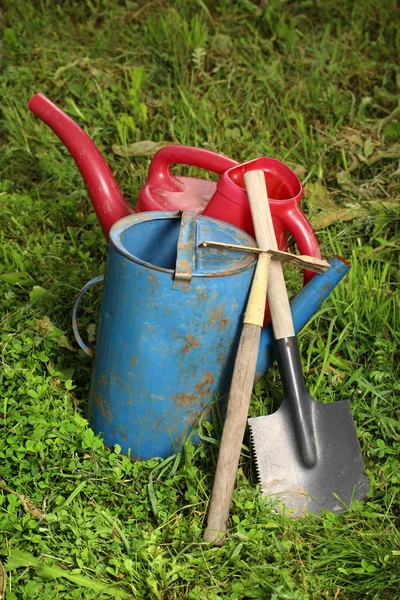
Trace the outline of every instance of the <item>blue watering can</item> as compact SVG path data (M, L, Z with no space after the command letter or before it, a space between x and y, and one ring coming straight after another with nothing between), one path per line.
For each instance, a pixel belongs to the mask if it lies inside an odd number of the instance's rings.
M123 453L137 459L166 457L179 450L183 441L203 413L208 417L215 396L222 399L228 393L244 311L256 263L254 255L244 252L216 250L198 247L203 241L212 241L255 247L255 242L248 234L228 223L187 212L149 212L130 215L115 223L110 232L106 272L89 399L89 424L96 433L102 432L106 446L120 445ZM331 268L323 274L315 276L291 303L296 332L302 327L350 268L341 260L335 258L330 261ZM274 360L271 327L263 329L256 378L262 376ZM101 275L88 282L79 295L74 308L73 325L75 336L82 349L92 357L95 353L84 344L76 325L77 311L81 297L93 284L104 279Z

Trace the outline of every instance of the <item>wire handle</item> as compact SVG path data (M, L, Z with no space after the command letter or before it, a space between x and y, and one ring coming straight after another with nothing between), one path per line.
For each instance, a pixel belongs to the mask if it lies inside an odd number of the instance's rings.
M92 358L94 358L95 354L94 350L93 350L85 344L79 332L77 324L77 313L80 302L84 294L95 284L99 282L104 280L104 275L100 275L91 279L81 290L75 302L75 303L72 315L72 326L74 335L76 340L78 344L85 353Z

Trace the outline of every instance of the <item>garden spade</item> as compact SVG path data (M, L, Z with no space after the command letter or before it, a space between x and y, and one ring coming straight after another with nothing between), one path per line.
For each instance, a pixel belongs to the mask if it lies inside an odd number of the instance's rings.
M312 399L305 386L297 341L294 331L281 262L271 261L269 267L268 298L275 341L274 347L282 380L284 394L280 408L273 415L250 418L249 422L259 478L263 494L279 501L285 505L289 515L293 517L305 516L306 512L319 513L321 509L338 512L346 509L353 499L362 500L367 496L369 485L348 400L326 404L322 404ZM246 186L250 194L263 195L268 225L268 248L277 249L268 200L264 174L260 170L247 173Z

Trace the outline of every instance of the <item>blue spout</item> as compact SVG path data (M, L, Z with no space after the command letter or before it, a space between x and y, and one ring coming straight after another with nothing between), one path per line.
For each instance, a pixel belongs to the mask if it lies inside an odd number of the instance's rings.
M294 327L296 334L301 330L348 271L350 267L349 263L338 257L333 257L329 262L331 266L328 270L321 274L315 276L290 302ZM273 335L272 324L262 330L260 344L255 380L256 381L262 377L275 360L275 356L273 346Z

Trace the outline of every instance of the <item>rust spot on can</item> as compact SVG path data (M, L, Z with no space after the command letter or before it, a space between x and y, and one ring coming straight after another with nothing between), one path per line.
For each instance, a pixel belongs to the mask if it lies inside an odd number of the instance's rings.
M181 270L185 271L186 272L190 271L190 270L192 266L187 259L183 259L180 264Z
M193 394L178 394L173 397L172 400L182 408L190 404L196 400L196 396Z
M122 381L120 377L119 376L115 374L116 373L112 371L110 372L116 380L117 381L121 384L122 384Z
M292 345L293 345L291 341L288 341L287 343L287 347L292 347Z
M159 285L158 280L155 274L152 273L147 276L147 280L151 283L151 292L150 292L152 296L156 295L158 292Z
M226 352L222 351L217 354L217 362L221 367L225 364L226 358Z
M182 350L182 353L185 354L191 349L195 347L200 347L200 344L193 334L188 334L185 338L185 344Z
M94 390L94 400L96 404L100 409L102 416L107 424L109 424L113 421L113 417L111 412L109 410L108 411L104 405L98 390Z
M196 384L196 389L198 393L198 395L204 397L209 395L210 393L210 386L214 384L214 378L213 374L209 371L206 371L204 377L202 381Z
M338 255L335 255L335 259L336 258L347 266L350 267L351 267L351 262L342 257Z
M220 306L212 312L208 314L209 317L205 325L209 327L213 327L218 326L218 330L221 331L229 325L229 319L223 317L223 308Z
M196 425L201 415L201 411L195 411L193 414L192 418L191 425L194 426Z
M131 361L131 365L134 366L137 364L138 360L138 358L134 357L132 357Z
M106 415L106 411L104 407L100 396L97 390L94 393L94 398L95 402L99 407L101 411L103 417L107 416Z

